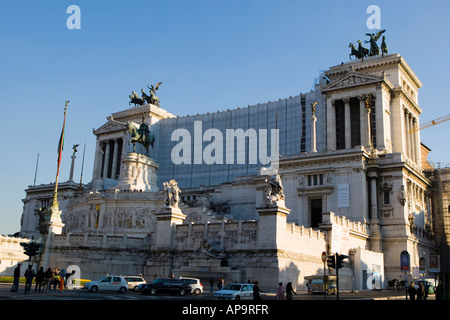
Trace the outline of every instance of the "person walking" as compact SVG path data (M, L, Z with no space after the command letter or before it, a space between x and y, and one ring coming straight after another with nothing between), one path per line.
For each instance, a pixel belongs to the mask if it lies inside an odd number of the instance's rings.
M223 278L219 277L218 283L217 288L218 286L218 290L222 290L224 281L223 282Z
M408 293L410 297L410 300L415 300L416 294L416 289L414 285L414 283L412 283L410 287L408 289Z
M27 269L24 274L26 282L25 285L25 294L29 293L31 290L32 280L34 279L35 275L35 274L32 268L32 265L29 265Z
M289 282L286 287L286 299L288 300L292 300L292 293L296 294L296 293L293 289L292 284L293 283Z
M260 294L260 292L262 292L259 287L259 285L258 281L256 281L254 282L253 291L253 300L262 300Z
M52 275L52 271L50 267L48 267L44 274L43 290L44 292L48 292L49 288L51 285Z
M42 285L44 278L44 272L43 267L39 267L41 268L37 271L35 279L35 292L41 292L42 290Z
M18 263L18 264L14 270L13 277L13 285L11 289L12 292L17 292L19 287L20 273L20 268L22 264L20 263Z
M279 282L279 284L277 288L276 296L275 300L284 300L284 291L282 282Z
M214 281L212 277L210 277L210 290L211 294L213 291Z

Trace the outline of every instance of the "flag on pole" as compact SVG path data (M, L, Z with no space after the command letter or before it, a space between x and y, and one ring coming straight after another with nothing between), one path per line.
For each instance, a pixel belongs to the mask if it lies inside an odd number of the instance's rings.
M58 169L57 176L59 173L59 169L61 161L62 153L62 152L64 148L65 127L66 113L67 109L67 105L69 101L66 101L65 104L64 118L63 125L60 138L59 141L57 153L58 153Z

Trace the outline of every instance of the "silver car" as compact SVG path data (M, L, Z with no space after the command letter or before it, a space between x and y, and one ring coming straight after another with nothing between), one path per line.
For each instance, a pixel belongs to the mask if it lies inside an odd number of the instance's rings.
M253 284L245 283L232 283L225 286L222 290L218 290L214 295L214 298L218 300L253 300Z

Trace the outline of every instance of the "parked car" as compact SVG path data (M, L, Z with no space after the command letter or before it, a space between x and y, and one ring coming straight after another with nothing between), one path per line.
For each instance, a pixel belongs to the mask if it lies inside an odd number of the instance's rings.
M190 285L191 287L191 293L195 294L196 295L203 293L203 286L201 283L200 279L187 277L180 277L179 279L186 284Z
M146 284L146 282L142 277L138 276L126 276L124 277L128 284L128 289L135 291L137 290L138 286L142 284Z
M99 279L99 280L87 282L84 286L84 288L92 292L103 291L116 291L121 293L125 293L128 289L128 284L123 276L108 275Z
M178 279L157 279L151 283L143 285L142 290L141 290L143 294L147 294L154 295L163 293L170 294L179 294L181 297L191 292L191 286Z
M214 298L218 300L253 300L253 284L243 283L232 283L225 286L222 290L219 290L214 294Z

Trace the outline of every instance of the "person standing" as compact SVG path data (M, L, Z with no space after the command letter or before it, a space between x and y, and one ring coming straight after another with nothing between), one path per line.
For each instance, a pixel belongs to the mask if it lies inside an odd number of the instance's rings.
M25 294L29 293L31 290L32 280L34 279L35 275L35 274L32 268L32 265L29 265L27 269L24 274L26 282L25 285Z
M275 300L284 300L284 291L282 282L280 282L277 289L276 296Z
M19 287L20 272L20 268L22 264L20 263L18 263L18 264L14 270L13 277L13 285L11 289L11 291L17 292Z
M292 293L296 294L296 293L293 289L292 284L293 283L289 282L286 287L286 299L288 300L292 300Z
M222 290L223 286L223 278L219 277L218 283L217 288L218 286L218 290Z
M210 290L211 294L213 291L214 281L212 277L210 277Z
M259 285L258 281L256 281L254 282L253 291L253 300L261 300L260 292L262 292L259 287Z
M42 290L42 285L44 278L44 272L43 267L40 267L36 274L35 281L36 285L35 286L35 292L41 292Z

